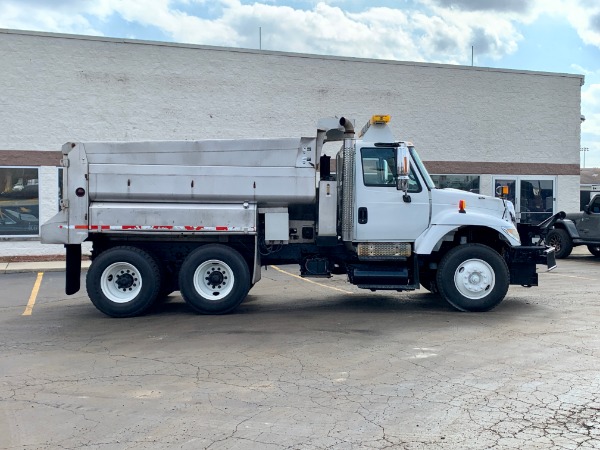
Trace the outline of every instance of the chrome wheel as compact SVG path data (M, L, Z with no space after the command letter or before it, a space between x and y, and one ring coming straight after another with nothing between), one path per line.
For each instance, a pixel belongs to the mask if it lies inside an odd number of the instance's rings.
M221 244L207 244L199 247L189 254L184 261L179 272L179 288L184 299L192 309L202 314L225 314L234 310L245 299L251 284L251 278L249 269L245 260L237 250Z
M457 289L462 295L470 299L480 299L488 295L493 290L495 283L495 278L494 271L488 263L479 259L469 259L458 266L455 272L454 278L454 282Z
M222 261L212 259L206 261L199 265L195 272L193 277L194 287L199 294L208 300L220 300L227 296L232 290L235 283L235 277L230 267Z
M101 279L101 289L105 296L110 300L116 303L126 303L134 299L138 295L142 288L142 279L138 270L134 265L124 262L117 262L110 265L102 272Z

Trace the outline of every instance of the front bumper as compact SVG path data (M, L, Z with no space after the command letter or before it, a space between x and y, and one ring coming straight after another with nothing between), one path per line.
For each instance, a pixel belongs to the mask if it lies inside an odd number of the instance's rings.
M526 286L538 286L538 275L536 269L536 265L545 265L548 271L552 270L556 267L555 250L553 247L539 246L521 246L510 248L505 255L510 274L510 284Z

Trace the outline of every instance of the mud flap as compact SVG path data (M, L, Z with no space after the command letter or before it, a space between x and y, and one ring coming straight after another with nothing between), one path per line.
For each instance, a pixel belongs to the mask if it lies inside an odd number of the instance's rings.
M65 244L66 252L66 266L65 293L68 295L72 295L76 293L80 290L81 256L81 244Z

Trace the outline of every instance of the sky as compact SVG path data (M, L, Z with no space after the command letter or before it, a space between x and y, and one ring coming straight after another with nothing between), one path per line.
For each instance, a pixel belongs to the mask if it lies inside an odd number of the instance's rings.
M586 167L600 167L600 0L255 0L0 0L0 28L40 31L208 45L355 57L468 65L487 67L579 74L585 75L585 84L582 88L582 113L586 119L582 126L580 161Z

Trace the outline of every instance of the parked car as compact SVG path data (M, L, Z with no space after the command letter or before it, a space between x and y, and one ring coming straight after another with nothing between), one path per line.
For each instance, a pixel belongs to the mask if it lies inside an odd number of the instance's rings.
M39 219L33 215L28 213L21 213L17 211L5 208L0 208L0 235L36 235L39 231Z
M565 258L569 256L575 246L586 245L589 251L596 257L600 257L600 194L596 194L590 201L581 212L566 214L565 218L556 222L553 229L548 233L545 240L548 245L555 247L555 254L556 258Z

